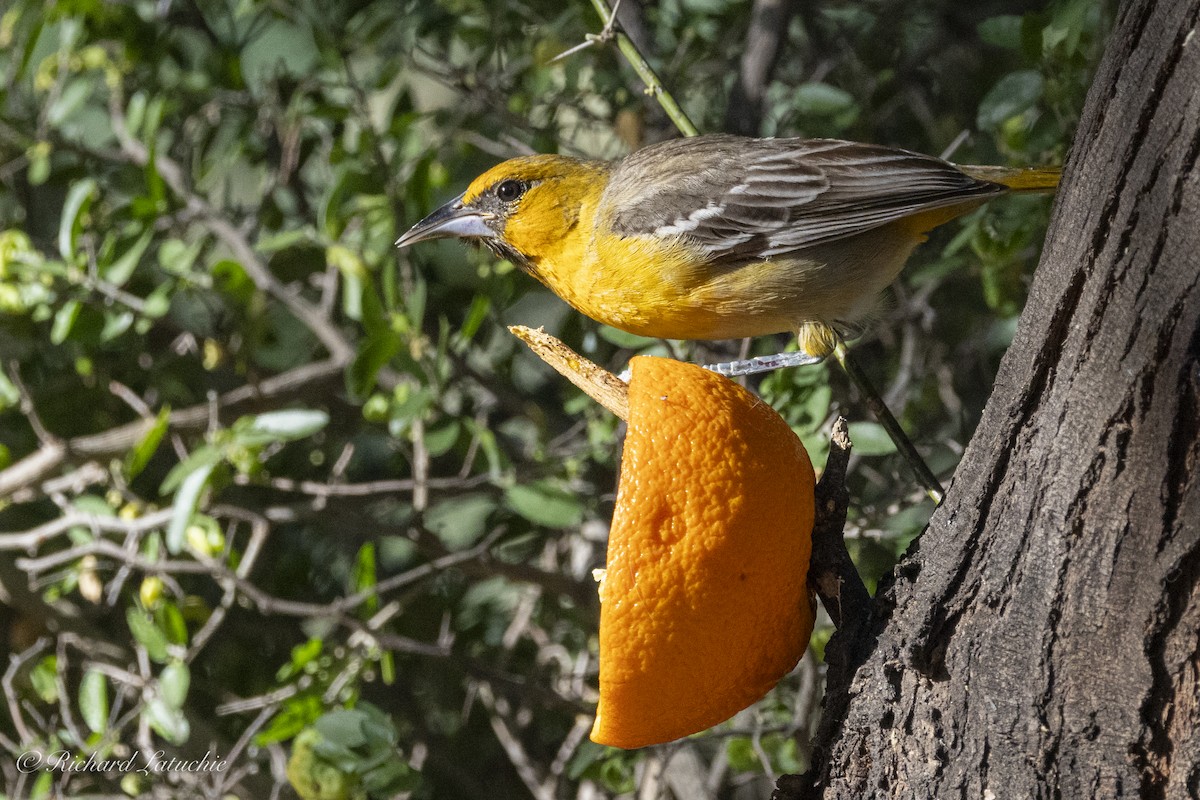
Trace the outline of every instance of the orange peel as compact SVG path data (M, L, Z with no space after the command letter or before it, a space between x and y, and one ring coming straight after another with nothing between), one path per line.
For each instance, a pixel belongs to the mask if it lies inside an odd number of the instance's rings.
M629 422L604 575L601 586L599 705L591 739L601 744L632 748L669 741L707 729L759 700L798 663L811 635L814 613L806 581L814 510L814 474L805 449L783 419L760 399L730 380L697 366L661 358L633 358L628 398Z
M658 358L634 357L629 386L540 329L515 326L509 329L549 364L604 407L629 423L605 568L597 571L601 601L599 702L591 740L630 749L674 740L715 726L760 699L798 662L808 644L814 622L814 601L807 585L815 501L813 469L805 449L786 423L769 405L727 378L694 365Z

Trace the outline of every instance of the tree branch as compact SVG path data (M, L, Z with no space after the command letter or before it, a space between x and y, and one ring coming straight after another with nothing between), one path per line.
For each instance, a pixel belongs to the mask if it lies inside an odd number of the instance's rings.
M836 628L841 629L851 620L863 620L869 616L871 599L846 549L843 533L846 519L849 496L845 483L846 471L852 447L845 418L839 416L833 426L830 451L824 471L816 487L815 518L812 536L812 553L809 572L809 586L817 593Z
M760 134L766 88L771 79L783 48L790 20L796 10L798 0L755 0L743 50L738 77L732 89L727 108L724 127L729 132L747 136L755 136Z
M106 458L123 453L141 440L154 423L153 419L139 419L100 433L81 436L64 442L51 442L0 472L0 498L6 498L44 478L64 463L70 455L94 458ZM312 385L341 375L345 363L336 358L304 365L256 383L242 386L218 396L215 403L224 419L249 411L248 406L276 402L304 390L311 391ZM206 402L172 412L169 423L171 430L177 432L202 430L209 422L213 405Z

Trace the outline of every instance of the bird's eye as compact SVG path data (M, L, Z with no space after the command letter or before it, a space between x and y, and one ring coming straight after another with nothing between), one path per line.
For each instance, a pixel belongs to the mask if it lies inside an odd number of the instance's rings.
M522 182L510 179L502 182L497 186L495 192L497 197L502 201L507 202L511 202L519 198L524 192L526 188Z

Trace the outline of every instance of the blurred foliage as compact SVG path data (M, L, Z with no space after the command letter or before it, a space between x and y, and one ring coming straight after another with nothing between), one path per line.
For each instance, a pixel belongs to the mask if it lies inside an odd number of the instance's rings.
M609 157L673 133L614 50L597 45L558 63L550 59L600 27L588 2L240 0L8 0L0 9L0 532L1 633L9 659L0 743L12 756L30 749L118 760L140 751L228 760L223 772L15 772L13 757L0 766L15 798L115 791L142 797L266 796L339 797L589 797L636 792L682 747L721 797L767 796L770 774L804 769L820 691L819 666L812 656L755 708L685 744L624 754L586 741L595 695L597 606L590 570L601 565L619 454L619 424L532 357L505 330L506 324L540 325L615 370L642 351L710 361L734 357L742 343L679 344L640 339L584 320L508 264L448 242L397 253L397 235L495 161L532 150ZM792 19L761 117L763 135L835 136L892 144L972 163L1054 164L1063 158L1113 11L1107 2L1020 0L812 2ZM939 474L949 477L971 435L1021 307L1050 205L1044 198L1004 198L922 246L858 354ZM872 587L924 525L932 509L839 373L814 367L770 375L756 385L822 461L831 416L843 412L855 423L850 548ZM630 31L702 131L719 127L745 42L751 4L743 0L624 0ZM777 351L783 338L749 343L751 355Z

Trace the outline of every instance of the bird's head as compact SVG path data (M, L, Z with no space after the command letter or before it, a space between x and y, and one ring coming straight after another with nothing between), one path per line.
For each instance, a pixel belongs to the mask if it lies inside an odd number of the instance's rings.
M501 163L476 178L464 193L432 213L404 234L395 244L400 247L431 239L451 237L486 246L496 254L536 273L540 261L556 254L589 207L594 208L605 182L609 164L554 155L537 155L517 158Z

